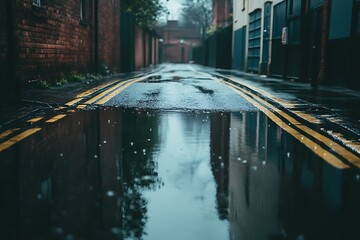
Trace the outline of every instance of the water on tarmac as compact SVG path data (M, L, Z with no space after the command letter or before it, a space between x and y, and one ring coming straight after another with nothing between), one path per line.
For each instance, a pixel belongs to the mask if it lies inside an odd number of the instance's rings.
M0 239L173 239L189 240L233 239L358 239L360 219L360 172L354 169L340 170L333 168L279 128L262 113L253 111L236 112L158 111L141 109L104 107L93 110L77 112L51 125L47 125L39 132L0 154Z

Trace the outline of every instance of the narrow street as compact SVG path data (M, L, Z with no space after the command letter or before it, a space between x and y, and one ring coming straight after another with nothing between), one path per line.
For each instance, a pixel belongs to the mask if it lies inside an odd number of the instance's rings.
M182 239L358 239L360 219L360 155L358 125L359 110L355 96L341 94L342 103L327 101L326 96L336 99L336 93L322 91L308 93L298 84L278 85L274 90L271 81L251 81L227 72L220 72L193 64L163 64L149 72L126 79L114 79L95 87L80 91L55 109L31 113L0 128L0 187L2 191L0 201L0 239L7 239Z

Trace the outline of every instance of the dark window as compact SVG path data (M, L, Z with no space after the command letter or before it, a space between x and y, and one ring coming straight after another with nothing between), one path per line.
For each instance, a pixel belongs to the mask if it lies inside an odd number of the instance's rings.
M259 9L249 14L249 26L248 53L248 69L251 71L258 71L260 59L260 55L261 35L261 9Z
M41 0L32 0L33 5L40 6L41 6Z
M46 1L44 0L32 0L32 4L35 6L39 7L44 6L46 5Z
M289 0L289 15L293 15L294 1L293 0Z
M282 34L282 28L285 27L285 16L286 6L285 1L274 6L273 26L273 32L272 37L273 39L277 39L281 38Z
M80 19L83 20L86 18L86 11L85 4L85 0L80 0Z

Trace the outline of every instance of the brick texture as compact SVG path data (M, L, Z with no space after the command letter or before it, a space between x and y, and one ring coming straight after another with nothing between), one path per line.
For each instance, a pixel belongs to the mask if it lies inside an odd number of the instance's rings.
M6 75L2 74L6 72L7 66L6 67L7 60L7 49L8 51L7 44L7 21L5 4L5 0L0 0L0 6L4 6L0 8L0 72L2 76L1 75L0 86L1 90L5 89L4 84L5 86Z
M111 70L118 71L120 66L120 0L101 0L99 6L99 58L100 62L104 63L109 66Z
M75 71L90 71L93 63L93 52L91 51L93 44L92 26L93 18L91 1L88 1L84 10L86 23L80 23L80 2L75 0L69 1L46 1L46 5L42 7L33 6L31 0L18 0L15 7L18 63L17 72L18 77L24 81L29 79L46 78L54 78L57 73Z

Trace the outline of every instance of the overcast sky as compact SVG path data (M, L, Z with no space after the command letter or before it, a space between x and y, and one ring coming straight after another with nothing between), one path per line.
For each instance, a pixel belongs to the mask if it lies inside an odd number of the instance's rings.
M170 12L169 18L167 19L172 20L178 20L181 13L182 4L182 0L170 0L167 2L166 0L162 0L167 7Z

